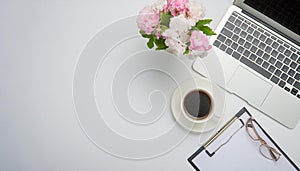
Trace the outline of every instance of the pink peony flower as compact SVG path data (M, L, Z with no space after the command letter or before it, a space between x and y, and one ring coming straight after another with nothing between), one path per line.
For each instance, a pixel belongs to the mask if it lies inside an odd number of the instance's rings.
M159 18L160 20L159 13L157 13L149 6L145 6L140 12L137 18L137 22L138 28L144 31L145 31L146 34L151 34L152 32L155 28L159 23L160 23Z
M193 31L192 31L190 39L190 44L189 49L192 50L203 51L207 51L211 49L212 47L209 43L207 36L200 31L195 31L197 30Z
M176 15L184 14L186 13L188 9L187 8L187 4L189 0L168 0L167 3L166 8L164 8L168 11L170 11L173 16L178 16Z

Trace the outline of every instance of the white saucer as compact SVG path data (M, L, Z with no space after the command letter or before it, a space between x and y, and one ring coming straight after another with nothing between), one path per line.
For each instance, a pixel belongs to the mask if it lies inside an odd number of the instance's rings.
M225 103L225 95L224 91L214 84L213 84L208 80L202 77L196 77L196 78L189 80L186 81L180 84L176 89L173 94L172 98L171 107L173 115L177 122L178 123L183 127L193 132L204 133L202 132L207 132L215 128L218 124L221 119L221 115L222 116ZM214 105L214 109L211 118L205 122L201 123L197 123L193 122L185 117L181 107L181 102L186 92L189 92L196 89L204 89L213 94Z

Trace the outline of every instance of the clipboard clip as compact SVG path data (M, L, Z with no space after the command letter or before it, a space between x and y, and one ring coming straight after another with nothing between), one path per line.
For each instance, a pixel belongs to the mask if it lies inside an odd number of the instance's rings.
M233 133L230 137L215 150L211 153L207 150L206 151L205 149L206 154L210 157L214 156L216 152L229 142L236 133L243 128L245 124L244 124L243 120L239 118L238 120L241 122L241 126L235 131ZM206 147L210 144L221 134L233 123L236 119L235 119L231 122L230 120L224 127L223 126L221 130L220 128L220 131L211 138L211 141L207 141L209 142L205 144L204 147L206 149Z

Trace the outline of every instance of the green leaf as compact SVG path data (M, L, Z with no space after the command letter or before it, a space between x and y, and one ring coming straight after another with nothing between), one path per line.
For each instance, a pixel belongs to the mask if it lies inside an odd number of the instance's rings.
M168 27L164 25L162 25L160 26L161 32L162 33L168 29Z
M170 22L170 18L173 16L169 13L161 13L160 16L160 24L168 27Z
M157 47L156 50L163 50L168 48L169 47L165 44L165 40L162 38L158 38L160 39L155 39L154 42Z
M154 37L153 36L148 40L147 45L151 50L154 46Z
M145 31L141 30L139 31L142 36L142 37L146 38L150 38L154 36L151 34L146 34Z
M190 51L189 48L186 48L185 52L183 53L185 54L189 54Z
M202 19L204 20L200 20L196 23L195 27L191 28L194 30L199 30L201 31L208 36L216 35L216 33L208 26L206 25L209 24L210 24L212 20L213 19Z
M216 35L216 34L210 27L206 26L197 26L196 29L201 31L208 36Z
M203 26L207 24L210 24L212 21L212 19L202 19L204 20L199 20L196 24L197 28L199 26Z

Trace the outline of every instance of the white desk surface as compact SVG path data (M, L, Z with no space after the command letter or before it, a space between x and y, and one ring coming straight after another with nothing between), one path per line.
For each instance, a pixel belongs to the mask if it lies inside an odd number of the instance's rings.
M0 170L142 170L193 170L191 166L186 162L186 158L195 151L200 144L198 134L190 134L186 140L170 152L162 156L148 160L126 160L112 156L96 147L86 136L82 130L77 119L73 103L72 90L72 83L75 67L81 52L89 40L103 27L121 18L135 15L144 5L153 3L153 0L137 1L111 0L107 1L101 0L64 0L38 1L30 0L26 1L18 0L4 1L0 0L0 79ZM238 98L228 94L226 104L226 118L229 118L243 106L247 107L274 139L298 166L300 165L300 155L298 147L300 143L300 124L294 129L290 130L280 125L263 114L249 106L243 101ZM211 26L215 27L227 9L231 4L231 0L201 0L207 10L206 16L215 19ZM181 59L185 62L190 63L188 59Z

